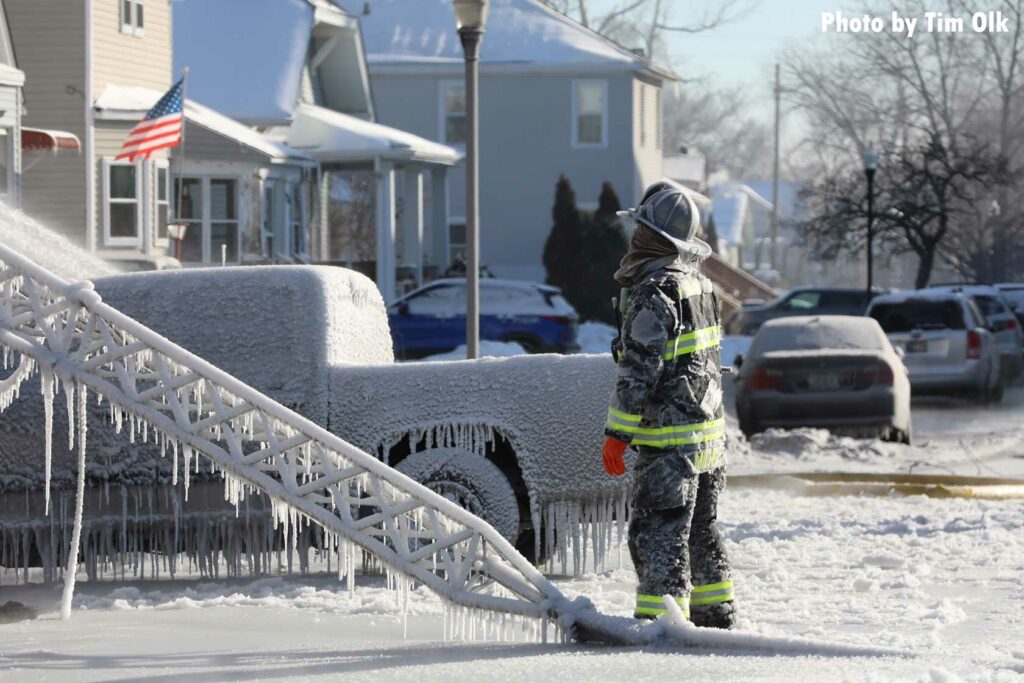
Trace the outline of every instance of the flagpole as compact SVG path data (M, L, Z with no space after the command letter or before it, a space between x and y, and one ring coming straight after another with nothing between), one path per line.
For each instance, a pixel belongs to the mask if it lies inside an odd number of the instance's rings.
M188 77L189 69L187 66L182 69L182 111L181 136L179 145L178 184L176 198L175 221L184 225L181 213L183 197L183 178L185 150L187 122L186 113ZM175 240L176 244L175 257L180 260L182 243L184 235L182 237Z

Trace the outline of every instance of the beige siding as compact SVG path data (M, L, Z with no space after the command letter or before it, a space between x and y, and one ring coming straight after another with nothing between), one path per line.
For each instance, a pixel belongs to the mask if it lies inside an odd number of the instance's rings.
M84 3L79 0L5 0L4 4L20 69L25 73L24 98L26 111L23 126L66 130L83 139L85 114L84 89ZM73 155L35 160L32 155L26 155L25 165L36 163L23 176L23 208L30 214L84 244L86 235L85 216L85 159Z
M659 98L660 86L635 79L633 83L633 108L634 120L633 131L635 156L642 186L646 186L662 177L662 158L660 126Z
M168 90L172 81L172 45L171 12L169 0L144 0L144 30L142 35L137 36L121 32L120 0L93 0L93 95L98 96L107 84L144 87L160 91Z

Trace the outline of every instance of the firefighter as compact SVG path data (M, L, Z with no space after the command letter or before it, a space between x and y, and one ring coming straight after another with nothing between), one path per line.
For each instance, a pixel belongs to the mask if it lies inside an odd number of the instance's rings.
M619 213L636 221L629 249L614 277L625 287L619 309L624 312L617 346L618 377L608 412L603 451L604 468L610 476L625 474L624 452L629 445L637 449L632 494L632 514L629 525L629 550L639 579L634 616L652 619L666 612L663 595L671 595L696 626L732 628L735 618L731 572L716 523L718 498L725 485L724 420L720 358L720 309L710 281L699 271L699 263L711 254L709 245L697 238L700 220L695 204L679 186L664 180L649 187L638 207Z

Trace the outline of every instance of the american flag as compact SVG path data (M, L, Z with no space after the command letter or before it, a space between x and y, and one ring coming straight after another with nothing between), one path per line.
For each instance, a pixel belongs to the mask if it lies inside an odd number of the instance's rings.
M134 161L138 158L148 159L154 151L175 146L181 141L182 129L183 89L184 77L169 90L131 131L116 159Z

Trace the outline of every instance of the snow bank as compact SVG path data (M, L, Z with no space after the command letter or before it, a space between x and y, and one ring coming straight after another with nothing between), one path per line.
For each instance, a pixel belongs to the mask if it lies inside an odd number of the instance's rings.
M116 274L118 270L114 265L90 253L57 232L46 227L34 219L0 201L0 242L68 281L77 281Z
M609 353L611 343L617 333L614 327L603 323L590 321L579 325L577 341L580 346L580 352L587 354L596 354Z

